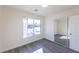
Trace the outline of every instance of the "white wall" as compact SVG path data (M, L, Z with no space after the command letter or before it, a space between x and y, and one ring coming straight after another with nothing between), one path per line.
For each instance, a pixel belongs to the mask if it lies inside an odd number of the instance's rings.
M79 14L79 8L75 8L77 9L72 9L60 12L55 14L51 14L51 15L45 17L45 37L49 39L49 40L53 40L54 42L54 20L56 19L60 19L64 17L68 17L67 16Z
M45 19L42 17L41 16L38 16L30 13L27 13L22 11L6 7L3 8L3 12L2 12L3 19L2 20L3 20L3 24L2 25L3 25L3 28L4 30L3 30L3 33L4 35L3 35L3 40L0 41L0 42L2 42L2 47L0 46L1 49L0 52L1 52L18 47L18 46L21 46L40 39L39 39L44 38L44 33L43 33L44 31L43 30L45 29L43 27L44 24L43 24L43 20ZM25 39L23 38L23 24L22 24L23 22L22 22L23 21L23 18L26 18L26 17L37 18L37 19L40 19L42 24L41 24L41 34L40 35L36 35L37 36L29 37L29 38L26 38ZM3 42L2 41L3 41Z
M58 20L54 20L54 34L58 34Z
M2 43L3 45L3 28L2 23L3 25L2 21L3 23L2 18L2 9L3 11L2 6L0 6L0 51L1 51L3 47Z
M51 41L54 41L54 35L53 37L54 33L54 28L53 30L54 26L54 22L53 24L54 20L50 18L46 18L45 21L45 28L44 26L45 30L45 38L46 38Z

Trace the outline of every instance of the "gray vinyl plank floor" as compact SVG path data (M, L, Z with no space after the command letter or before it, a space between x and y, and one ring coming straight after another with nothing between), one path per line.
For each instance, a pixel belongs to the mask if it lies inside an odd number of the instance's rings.
M76 53L76 51L70 49L62 46L54 42L52 42L46 39L41 39L43 40L39 40L29 44L16 48L5 52L3 53Z

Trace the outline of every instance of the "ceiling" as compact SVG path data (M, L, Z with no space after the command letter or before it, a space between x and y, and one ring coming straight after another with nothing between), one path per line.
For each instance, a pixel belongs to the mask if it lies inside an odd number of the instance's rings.
M48 5L47 7L43 7L40 5L10 5L8 6L14 8L18 9L32 13L37 14L35 15L45 16L56 13L66 10L75 8L79 7L79 6L73 5Z

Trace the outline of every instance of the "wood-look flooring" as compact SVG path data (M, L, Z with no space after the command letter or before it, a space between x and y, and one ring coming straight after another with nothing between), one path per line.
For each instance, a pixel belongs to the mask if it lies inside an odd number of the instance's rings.
M70 49L62 46L56 43L50 41L46 39L41 39L43 40L39 40L29 44L25 45L21 47L19 47L15 49L10 50L3 53L76 53L76 51Z

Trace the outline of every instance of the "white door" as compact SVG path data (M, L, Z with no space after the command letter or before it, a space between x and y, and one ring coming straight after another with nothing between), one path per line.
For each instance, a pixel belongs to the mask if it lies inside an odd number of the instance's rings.
M70 16L69 19L69 33L68 33L70 37L70 48L74 50L79 52L79 15L74 15L76 16Z

